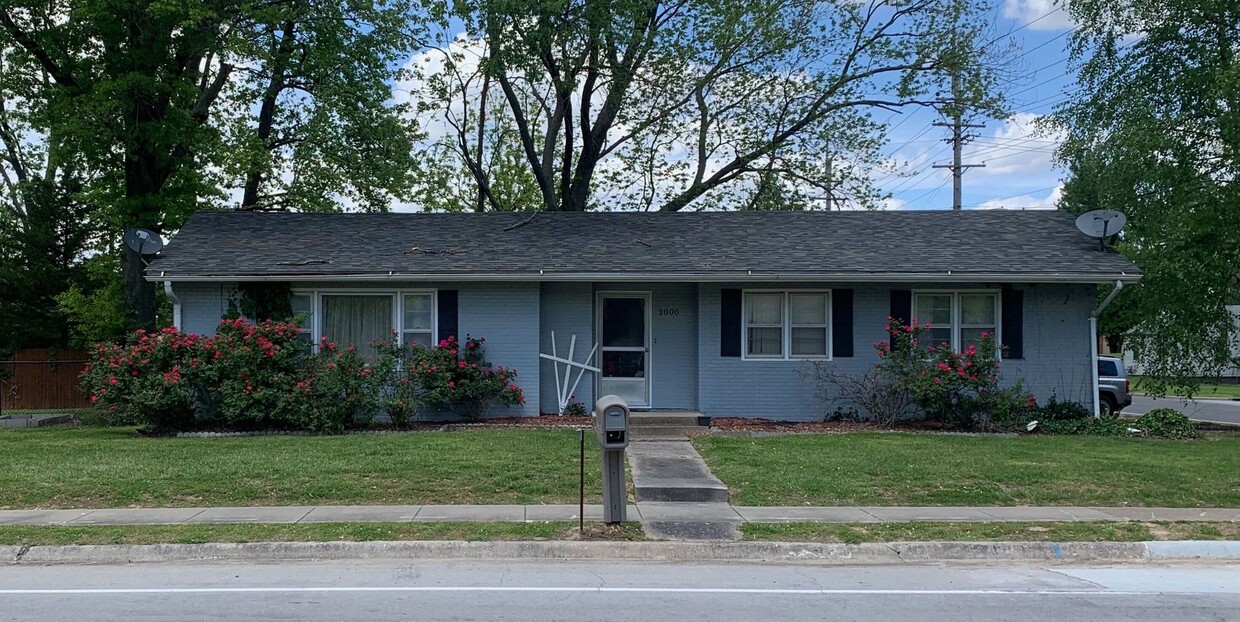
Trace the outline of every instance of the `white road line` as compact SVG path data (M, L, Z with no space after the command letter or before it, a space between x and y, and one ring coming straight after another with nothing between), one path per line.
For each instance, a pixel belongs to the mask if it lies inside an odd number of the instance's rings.
M272 587L200 588L76 588L54 589L0 589L0 595L60 595L189 594L280 593L414 592L507 592L638 593L780 595L1026 595L1049 596L1127 596L1151 594L1171 594L1167 592L1114 591L1102 589L1030 590L1006 589L957 589L953 590L915 589L791 589L769 588L715 588L546 586L363 586L345 587L325 586L319 587L276 586Z

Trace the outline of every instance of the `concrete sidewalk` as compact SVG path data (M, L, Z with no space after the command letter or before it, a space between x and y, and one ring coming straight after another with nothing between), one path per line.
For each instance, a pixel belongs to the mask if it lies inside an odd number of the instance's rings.
M0 510L0 525L124 525L273 523L282 524L340 522L441 522L445 521L490 522L572 521L578 518L578 505L412 505L404 506L325 506L91 509L37 510ZM815 522L844 523L1081 521L1198 521L1221 522L1240 521L1240 508L1037 507L756 507L734 506L722 503L643 502L628 506L629 520L650 521L758 523ZM586 520L602 520L601 505L586 505Z

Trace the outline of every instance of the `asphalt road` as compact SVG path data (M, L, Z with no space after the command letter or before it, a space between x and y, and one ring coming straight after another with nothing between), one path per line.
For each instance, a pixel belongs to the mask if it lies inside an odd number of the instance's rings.
M453 562L371 561L285 564L164 564L109 566L0 566L0 620L409 620L785 620L808 619L885 620L1141 620L1164 621L1240 619L1240 566L1208 565L1085 567L1051 566L847 566L586 562Z
M1155 398L1136 395L1133 399L1133 404L1123 410L1123 414L1142 414L1159 407L1171 407L1181 411L1191 419L1199 421L1207 421L1240 425L1240 401L1226 400L1206 400L1186 401L1177 397Z

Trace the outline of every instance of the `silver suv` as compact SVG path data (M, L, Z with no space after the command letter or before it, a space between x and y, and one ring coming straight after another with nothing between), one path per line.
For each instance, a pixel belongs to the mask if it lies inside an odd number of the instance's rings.
M1131 386L1122 359L1109 357L1099 357L1097 361L1099 381L1099 408L1101 417L1112 416L1132 404Z

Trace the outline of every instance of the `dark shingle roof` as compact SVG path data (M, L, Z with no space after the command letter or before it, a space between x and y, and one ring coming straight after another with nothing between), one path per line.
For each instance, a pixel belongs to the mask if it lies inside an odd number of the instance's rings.
M411 278L617 279L634 277L709 280L766 276L828 278L850 280L952 277L1017 281L1104 281L1136 278L1137 267L1113 251L1098 252L1097 243L1079 233L1066 211L967 211L600 213L541 213L534 217L513 213L453 214L436 213L340 214L201 212L190 219L147 270L152 280L198 280L210 278Z

